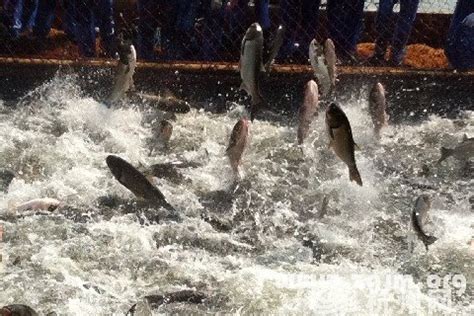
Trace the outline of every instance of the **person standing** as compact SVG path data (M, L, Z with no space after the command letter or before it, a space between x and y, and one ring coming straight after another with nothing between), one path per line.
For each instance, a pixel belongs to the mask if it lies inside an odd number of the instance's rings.
M452 67L461 70L474 69L474 1L470 0L458 0L455 11L452 18L450 28L449 27L447 42L445 50L446 55Z
M387 65L396 66L401 65L402 62L406 53L406 47L416 16L419 4L419 0L380 0L375 24L378 34L375 43L375 50L373 55L369 60L369 64L376 65L375 66L389 64ZM394 13L393 14L393 9L396 3L400 2L400 10L396 25L394 30L390 27ZM391 44L391 56L388 64L385 59L385 54L389 44Z
M18 39L21 33L26 30L32 29L35 23L36 16L38 4L38 0L5 0L3 4L4 14L5 19L4 24L8 31L10 39Z
M33 34L36 38L40 40L44 40L48 35L51 29L55 19L56 15L56 9L58 4L58 0L38 0L38 5L36 18L36 22L33 28ZM63 28L66 34L71 41L75 41L75 31L74 8L72 1L68 0L64 0L59 2L63 10L62 22Z
M115 27L113 12L113 0L72 0L74 7L74 11L76 30L76 39L81 55L85 57L96 57L96 35L95 26L99 28L101 40L105 51L105 54L110 57L115 57L117 50L116 44Z
M336 54L343 63L349 63L351 64L357 62L357 45L361 34L363 30L363 24L364 6L365 0L328 0L327 5L327 12L329 36L334 43L336 50Z

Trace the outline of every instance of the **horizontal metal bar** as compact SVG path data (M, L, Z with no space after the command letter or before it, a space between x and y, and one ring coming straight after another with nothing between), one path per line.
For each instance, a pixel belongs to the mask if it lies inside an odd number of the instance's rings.
M415 75L438 76L446 77L453 76L474 76L474 71L468 71L460 72L448 69L426 70L401 67L377 67L355 66L340 66L337 71L341 74L392 75ZM138 62L136 67L161 70L204 71L238 71L238 63L228 62L180 62ZM30 65L59 65L107 67L115 67L116 61L108 59L79 59L75 60L61 59L20 58L6 57L0 57L0 65L17 64ZM274 64L271 71L278 73L312 73L311 65Z

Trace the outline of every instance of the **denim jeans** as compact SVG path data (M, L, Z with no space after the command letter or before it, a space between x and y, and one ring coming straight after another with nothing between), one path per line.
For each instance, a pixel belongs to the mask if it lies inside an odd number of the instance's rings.
M157 59L154 53L155 35L158 26L160 26L161 32L161 45L166 52L165 59L177 59L190 58L191 50L189 47L191 40L195 40L194 24L199 12L200 5L200 0L176 0L172 1L140 0L138 2L139 23L138 30L138 57L148 60Z
M55 12L58 0L39 0L35 26L34 25L33 31L34 35L40 38L46 37L49 33L52 27L55 17L56 12ZM69 0L62 0L61 4L63 8L62 24L65 32L72 41L75 37L75 29L74 8L73 3Z
M76 39L81 55L87 57L94 57L96 54L96 47L95 43L96 37L95 26L99 27L100 31L100 34L107 56L114 56L116 51L115 26L113 14L113 0L73 0L75 10L76 32Z
M335 44L337 56L341 58L345 58L354 55L361 34L363 29L364 0L328 0L327 7L327 12L329 36Z
M419 3L420 0L380 0L376 21L376 27L378 34L375 44L375 56L382 58L389 44L392 44L392 59L397 63L401 62L405 54L405 48L414 23ZM394 5L399 1L400 1L400 13L394 30L390 27L394 13L393 12Z
M34 25L36 17L38 4L38 0L5 0L3 4L4 9L5 21L6 26L8 29L12 38L18 38L19 34L24 30L29 28L31 29Z
M448 34L447 43L445 50L447 56L450 63L454 68L464 70L474 68L474 1L468 0L459 0L458 2L453 16Z
M54 21L55 15L56 4L56 0L39 0L35 26L34 31L35 36L42 38L48 35Z

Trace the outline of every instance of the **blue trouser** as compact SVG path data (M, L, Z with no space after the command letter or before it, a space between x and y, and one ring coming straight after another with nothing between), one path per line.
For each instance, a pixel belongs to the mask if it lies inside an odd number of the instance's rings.
M405 54L405 49L416 15L419 3L419 0L400 0L400 9L399 17L394 30L389 27L392 21L394 6L399 0L380 0L376 21L376 28L379 33L375 42L375 56L379 57L383 56L390 42L392 46L392 60L398 63L401 62Z
M269 0L256 0L255 3L255 15L256 13L258 23L260 24L263 30L266 30L270 28L271 24L269 12Z
M463 70L474 68L474 1L470 0L459 0L456 7L451 23L448 34L447 43L445 51L451 65L455 68Z
M54 21L55 15L56 4L56 0L39 0L38 7L36 22L34 29L35 36L40 37L45 37L48 35Z
M329 37L332 39L335 45L338 57L343 58L349 57L355 53L359 39L363 29L364 0L328 0L327 5L327 12Z
M57 0L39 0L38 9L34 31L35 36L42 38L46 37L50 31L55 18L55 12L57 4ZM64 14L62 18L63 27L65 32L71 40L75 38L74 2L67 0L63 0L62 5L64 10Z
M139 23L138 30L138 56L144 59L151 60L155 59L154 49L155 41L155 31L160 24L161 32L161 45L165 49L167 56L164 58L171 59L180 59L188 57L189 50L186 46L191 40L194 33L194 24L197 17L199 6L199 1L193 0L175 0L171 2L152 0L138 0ZM159 13L163 18L157 19Z
M320 0L282 0L280 4L282 21L285 28L285 37L284 44L282 48L282 55L291 54L291 52L294 48L295 43L299 42L301 51L305 54L307 54L310 41L316 36L318 23Z
M113 14L113 0L75 0L74 2L76 29L76 39L81 55L87 57L94 57L96 54L96 47L95 43L96 37L95 26L99 27L101 39L106 53L109 56L114 56L116 52L115 31L115 26Z
M38 4L38 0L5 0L3 5L6 22L5 24L9 31L12 38L18 38L19 35L23 30L34 27Z

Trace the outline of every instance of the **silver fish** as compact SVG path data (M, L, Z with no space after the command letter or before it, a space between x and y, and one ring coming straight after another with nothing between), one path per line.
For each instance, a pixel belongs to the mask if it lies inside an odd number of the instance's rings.
M321 96L326 96L331 90L332 85L326 58L324 54L324 48L317 43L316 39L313 39L309 46L309 56L310 62L314 72L314 75L317 81L318 85L320 89Z
M232 168L234 172L234 174L238 175L239 171L238 169L242 159L243 153L247 145L249 131L249 127L248 120L242 117L235 125L232 131L230 139L229 144L226 150L226 153L228 157Z
M119 48L119 60L116 69L114 84L110 95L107 101L108 105L118 101L123 98L125 94L128 90L134 86L133 80L133 76L135 71L137 60L136 50L132 44L122 44Z
M337 74L337 66L336 68L337 59L334 42L329 38L325 41L324 46L324 55L326 60L326 64L328 68L328 72L331 84L331 87L333 90L336 84Z
M311 80L306 83L305 90L304 101L302 105L299 110L298 117L299 121L298 128L297 132L298 144L303 144L304 140L307 136L309 132L309 128L312 121L317 114L319 109L318 98L319 98L318 87L314 80Z
M241 78L242 80L241 89L246 91L251 97L251 120L253 120L258 109L264 102L260 92L260 79L263 68L262 60L263 48L263 32L261 26L257 23L253 23L248 29L242 41L240 59L239 65Z
M426 221L428 216L428 212L431 206L431 201L429 195L423 194L417 198L414 208L411 215L411 220L412 226L418 238L422 241L428 251L428 246L434 243L437 239L436 237L427 235L426 234L423 229L423 226Z
M355 181L358 185L362 186L362 180L356 164L354 152L356 145L353 139L351 127L347 117L341 108L334 103L333 103L326 109L326 124L330 141L330 146L338 157L348 166L350 179L351 181Z
M106 162L113 175L119 182L133 193L136 197L156 203L161 206L162 206L171 211L175 212L174 208L167 202L165 197L160 190L155 187L144 175L129 163L118 156L110 155L106 157Z
M449 157L453 157L459 160L466 161L473 157L474 157L474 138L468 138L467 135L464 135L462 142L457 145L456 147L452 148L441 147L441 156L437 163L440 163Z
M162 96L142 93L136 94L144 101L148 103L153 107L159 110L167 112L178 113L188 113L191 109L190 104L187 102L174 96L170 93L167 93Z
M3 306L0 310L0 315L5 316L38 316L38 313L30 307L26 305L18 304L10 304L12 305Z
M21 204L16 207L17 212L34 211L38 211L42 210L45 211L49 211L51 212L55 210L61 203L60 201L52 198L41 198L37 199L34 199L27 202Z
M388 121L389 117L386 112L386 106L385 89L380 82L375 83L370 92L369 99L369 111L372 121L374 125L374 133L378 139L380 136L380 132L383 127L388 125Z
M280 49L283 43L284 39L284 37L285 29L283 25L279 25L279 26L273 39L272 44L270 48L268 58L264 68L265 68L266 72L269 72L272 64Z

